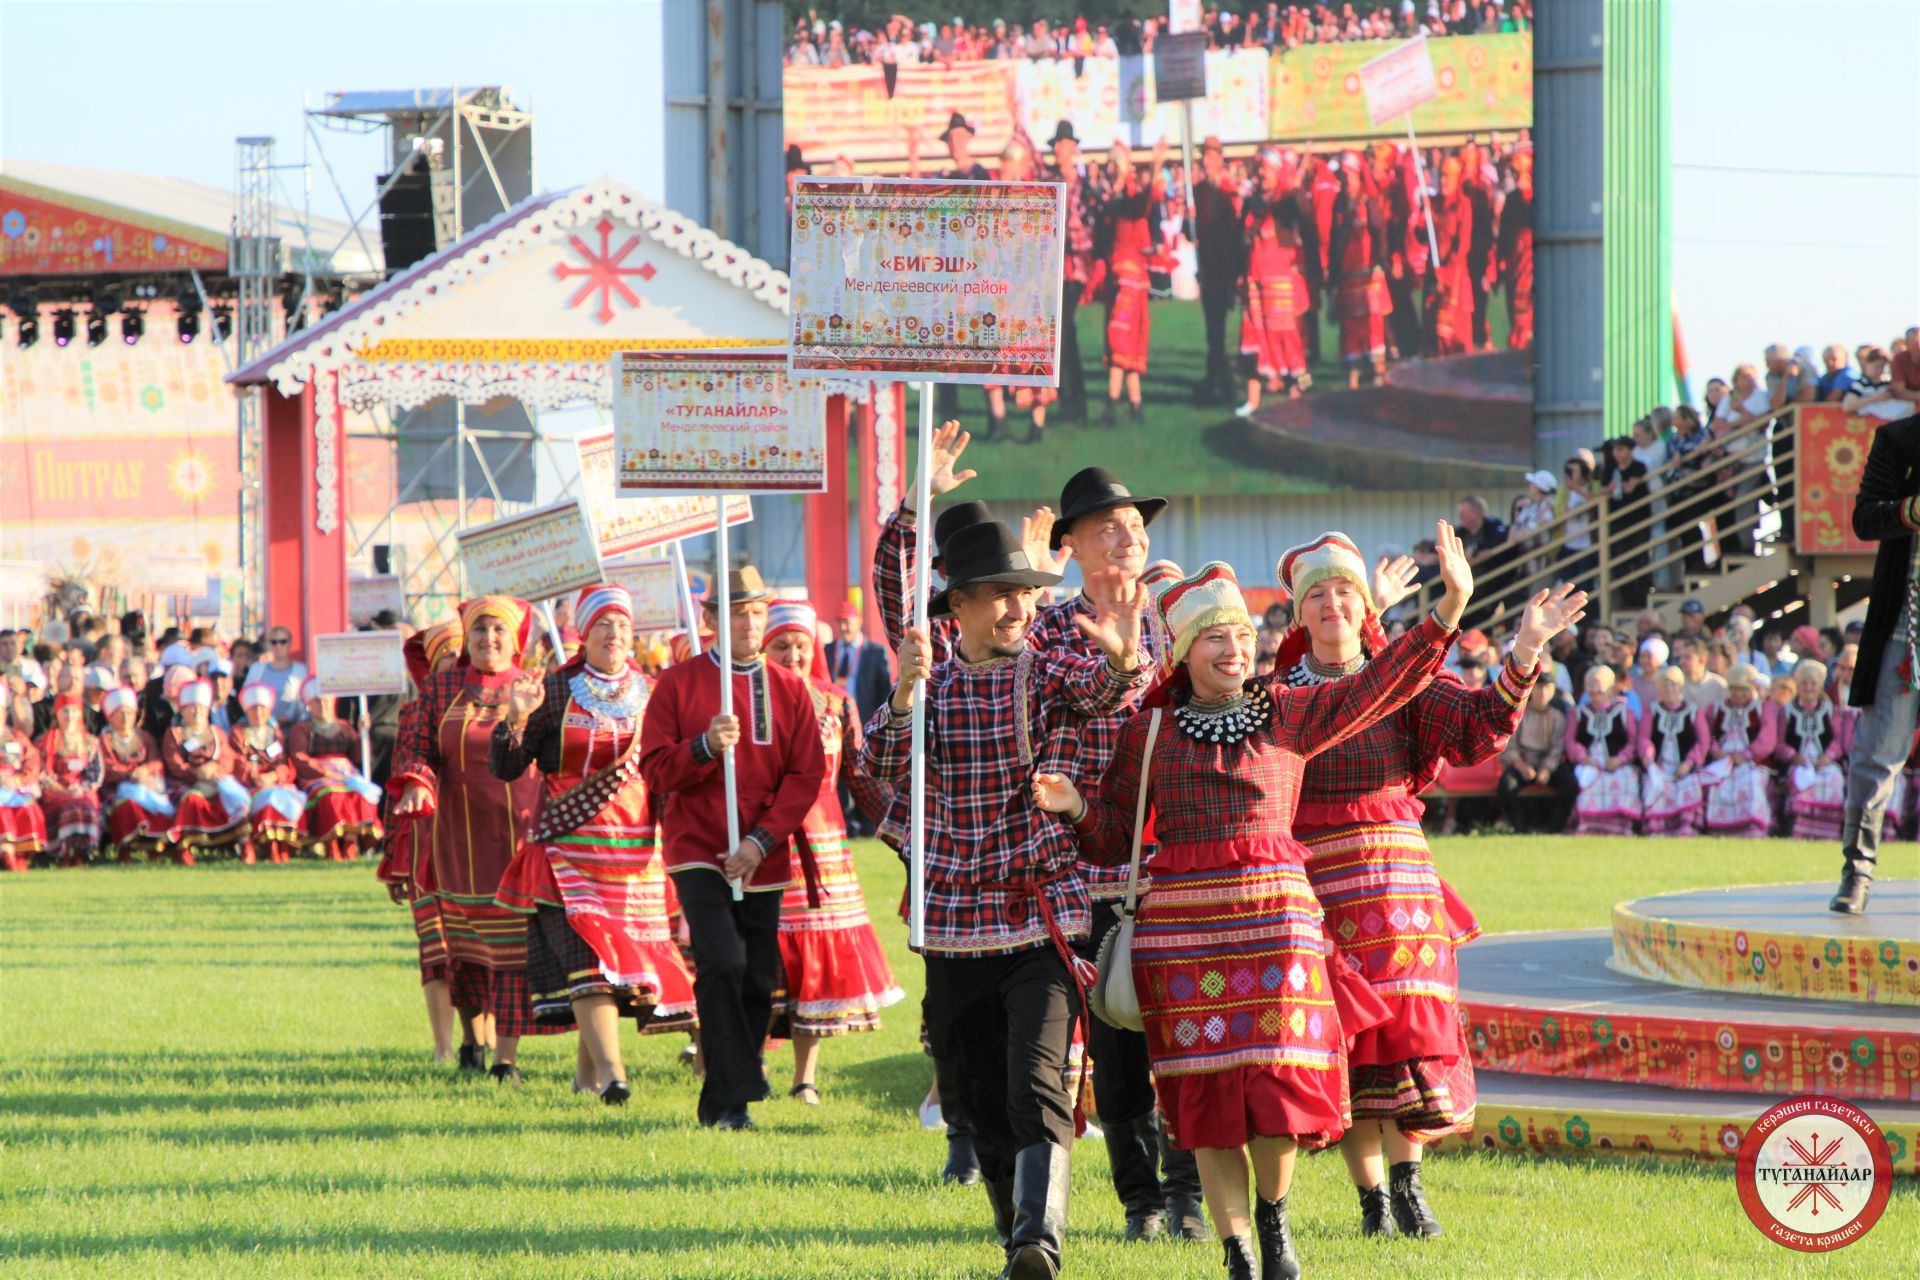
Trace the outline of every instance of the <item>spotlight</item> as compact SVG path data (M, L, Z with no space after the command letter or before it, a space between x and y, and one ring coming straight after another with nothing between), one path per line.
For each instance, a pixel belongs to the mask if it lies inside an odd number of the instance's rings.
M176 330L179 341L183 344L191 344L199 334L200 319L198 311L181 310L176 317Z
M91 311L86 322L86 339L89 347L97 347L106 341L108 327L105 316L96 311Z
M215 341L223 341L233 334L233 307L226 303L216 303L212 309L211 321L213 326L212 335Z
M24 317L18 320L17 329L17 346L23 349L31 347L37 342L39 334L39 323L37 318Z
M130 346L137 344L144 334L144 311L140 309L128 309L122 313L120 325L123 342Z
M56 347L66 347L73 340L76 331L75 314L70 308L61 308L54 313L53 324L53 337Z
M308 309L302 306L302 299L307 296L304 277L288 276L280 291L280 299L285 325L285 332L289 335L306 327L309 321Z

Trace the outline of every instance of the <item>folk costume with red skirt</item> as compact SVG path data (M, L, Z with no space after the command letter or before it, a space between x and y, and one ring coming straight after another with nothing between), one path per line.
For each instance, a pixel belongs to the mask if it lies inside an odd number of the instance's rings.
M371 843L383 834L377 807L378 790L360 775L357 765L360 741L356 727L342 720L322 721L311 719L295 723L287 732L287 746L295 767L295 778L308 798L305 822L307 842L323 847L336 840L347 839Z
M10 726L0 727L0 870L26 870L33 858L46 848L46 822L39 803L41 790L41 755L25 732Z
M1391 1011L1391 1020L1357 1034L1349 1054L1353 1116L1393 1124L1413 1141L1428 1141L1473 1129L1477 1089L1458 1011L1457 949L1482 932L1469 907L1437 873L1423 829L1421 792L1435 780L1442 765L1476 765L1497 753L1516 728L1537 674L1522 672L1508 661L1489 685L1472 691L1444 670L1407 704L1308 761L1293 831L1307 851L1306 871L1333 941ZM1343 682L1370 665L1364 654L1348 667L1329 667L1303 652L1281 678L1293 689Z
M1095 260L1091 276L1085 286L1085 302L1104 295L1108 304L1105 330L1107 366L1142 374L1148 367L1151 334L1150 273L1169 270L1172 262L1159 249L1151 210L1160 193L1158 183L1115 192L1104 205L1106 252Z
M1532 347L1534 331L1534 274L1533 187L1530 159L1518 186L1506 195L1500 212L1497 248L1497 272L1506 294L1510 319L1509 347L1515 351Z
M489 764L494 779L515 781L537 764L542 790L539 809L500 880L496 899L501 906L529 917L526 968L536 1021L551 1025L572 1022L572 1000L605 994L644 1025L653 1016L683 1016L693 1008L692 979L671 936L661 882L649 874L661 855L647 787L639 772L638 742L653 693L646 675L633 665L617 676L596 672L578 657L543 677L544 700L517 735L504 718L493 724Z
M84 866L101 842L103 826L100 792L105 772L97 737L81 728L75 736L70 736L57 725L43 736L38 746L42 765L40 805L45 821L48 850L61 866Z
M1777 741L1777 709L1771 702L1755 696L1743 709L1727 704L1700 710L1701 733L1708 743L1710 760L1699 772L1705 794L1704 825L1709 834L1758 838L1768 835L1772 827L1771 774L1769 767Z
M1706 761L1709 744L1694 707L1683 700L1678 707L1659 702L1647 708L1638 725L1636 747L1642 768L1642 802L1643 830L1646 835L1690 835L1700 832L1704 818L1705 800L1699 769ZM1678 773L1682 764L1691 766L1685 778Z
M463 661L427 677L416 700L403 711L389 792L402 797L417 786L431 799L430 816L412 821L411 839L424 866L417 875L422 900L414 906L416 933L425 945L436 931L443 940L448 979L467 999L482 996L476 1003L459 1005L492 1013L497 1035L514 1036L564 1031L566 1025L538 1024L527 979L528 925L524 912L497 902L503 877L527 835L543 789L538 774L528 771L505 783L489 770L495 727L501 723L513 683L524 674L516 665L499 672L482 673Z
M1471 350L1475 309L1469 257L1474 227L1473 205L1464 190L1450 196L1444 195L1433 203L1434 228L1439 250L1427 305L1431 326L1431 349L1435 355L1463 354Z
M295 784L295 767L286 746L285 734L277 722L270 720L258 728L246 722L235 726L228 735L233 757L233 774L250 793L249 818L256 849L265 847L273 861L287 861L292 851L302 842L306 797Z
M1796 699L1780 709L1775 761L1786 782L1786 832L1795 838L1838 841L1846 807L1846 761L1850 750L1857 711L1850 707L1838 707L1823 693L1816 704L1809 708Z
M170 838L192 854L203 854L211 850L235 850L244 844L250 832L247 791L234 775L235 758L227 736L209 722L194 730L177 720L164 734L160 747L170 797L176 806Z
M1576 706L1568 718L1565 759L1573 765L1578 789L1572 831L1583 834L1633 835L1641 816L1640 776L1630 757L1638 730L1637 721L1625 700L1617 697L1601 710L1587 701ZM1629 761L1609 770L1609 762L1624 755Z
M1304 389L1310 382L1298 321L1310 308L1306 281L1301 272L1301 240L1295 226L1298 206L1290 198L1271 203L1263 196L1250 197L1242 216L1242 231L1246 252L1240 348L1250 374L1272 384L1289 382Z
M159 748L151 736L137 727L124 737L111 726L100 735L102 767L102 793L107 809L107 841L123 863L139 851L156 857L168 847L175 808L166 791ZM131 698L132 690L114 690L115 694L124 692Z
M1332 943L1306 871L1307 851L1292 832L1306 761L1396 711L1433 680L1453 640L1453 632L1429 617L1353 678L1318 686L1252 685L1221 705L1199 704L1177 678L1154 751L1148 783L1157 848L1148 866L1153 881L1136 915L1133 966L1160 1103L1171 1138L1181 1148L1238 1148L1254 1137L1290 1137L1314 1149L1331 1145L1351 1126L1348 1043L1392 1014ZM1112 764L1078 825L1087 854L1112 863L1129 852L1149 715L1143 711L1124 729Z
M1365 197L1355 201L1343 195L1335 211L1331 257L1336 274L1342 360L1349 366L1369 365L1384 360L1386 353L1386 325L1393 308L1384 265L1388 255L1385 232L1386 216L1383 205Z

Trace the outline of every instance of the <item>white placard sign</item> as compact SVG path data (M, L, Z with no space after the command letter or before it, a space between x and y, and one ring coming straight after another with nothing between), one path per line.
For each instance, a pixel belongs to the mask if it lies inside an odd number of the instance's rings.
M614 358L614 405L616 448L616 492L621 496L820 493L826 490L825 388L818 380L790 378L786 348L731 348L711 350L655 350L621 353Z
M1202 10L1201 0L1169 0L1169 22L1167 30L1171 35L1201 30Z
M0 603L19 604L38 604L44 597L47 584L44 564L32 561L0 561Z
M615 431L601 430L574 437L579 466L581 492L598 536L601 556L607 561L715 531L714 502L710 495L687 495L639 498L621 497L615 493ZM726 498L729 526L736 526L752 520L751 500L742 493Z
M460 532L457 536L471 594L503 594L538 601L562 595L604 581L595 533L580 501L571 500Z
M609 564L604 567L607 580L626 589L632 597L632 623L635 632L679 629L683 624L680 587L671 561L653 560Z
M401 582L397 574L362 577L350 577L348 584L349 620L352 625L363 626L371 623L377 614L388 611L396 620L405 614L404 594Z
M1422 35L1370 60L1359 68L1357 73L1367 104L1370 121L1378 127L1438 97L1434 68L1426 37Z
M146 558L146 572L138 588L156 595L199 597L207 591L207 561L205 555L185 553L150 553Z
M405 692L407 685L407 674L401 634L396 631L370 631L316 635L313 639L315 676L325 696L372 696Z

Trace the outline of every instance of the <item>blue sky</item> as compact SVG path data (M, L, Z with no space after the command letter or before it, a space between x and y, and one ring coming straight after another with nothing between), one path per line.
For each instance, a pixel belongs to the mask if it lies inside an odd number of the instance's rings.
M0 155L175 175L223 187L232 184L232 138L245 132L276 135L283 164L300 160L302 93L318 104L326 90L503 83L537 113L536 186L559 187L609 172L654 196L662 193L658 2L366 3L258 0L245 4L0 0ZM1678 0L1674 25L1674 287L1698 385L1777 338L1794 343L1884 341L1920 317L1920 134L1912 87L1920 81L1920 4L1913 0ZM380 155L369 141L329 132L326 151L354 201L368 200ZM340 215L324 173L313 172L315 212Z

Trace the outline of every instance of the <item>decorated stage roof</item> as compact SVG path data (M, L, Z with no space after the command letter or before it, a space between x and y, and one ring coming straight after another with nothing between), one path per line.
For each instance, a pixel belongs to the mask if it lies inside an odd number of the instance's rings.
M28 160L0 159L0 275L38 277L131 274L174 271L224 272L227 268L228 238L234 215L234 193L181 179ZM288 249L289 270L301 270L312 253L316 272L343 275L378 274L382 269L378 227L363 228L363 237L351 236L347 223L313 217L303 233L301 212L282 205L276 208L277 233Z
M566 190L535 195L311 327L299 332L231 376L233 383L272 384L292 396L322 373L336 373L339 402L359 408L378 403L410 408L447 396L475 405L506 395L543 409L581 402L611 404L610 358L617 350L778 343L786 341L789 282L785 274L685 217L607 177Z

